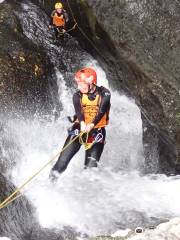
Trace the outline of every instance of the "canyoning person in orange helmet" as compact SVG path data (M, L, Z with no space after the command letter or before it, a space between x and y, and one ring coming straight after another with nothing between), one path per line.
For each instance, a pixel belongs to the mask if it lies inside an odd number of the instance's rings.
M70 121L74 123L69 129L67 138L65 142L64 147L72 141L81 132L86 133L85 136L86 146L91 146L86 149L85 158L85 163L84 161L85 168L97 167L102 153L104 148L105 140L106 136L106 132L105 128L109 121L110 99L111 95L109 90L102 86L97 86L97 74L93 68L85 67L78 71L75 75L75 79L76 85L78 90L74 93L73 98L73 103L75 111L75 115L73 120ZM73 157L79 150L82 144L79 138L78 138L68 146L60 155L58 160L55 164L50 174L50 177L53 181L59 175L55 173L62 173L67 167L70 161Z
M53 26L54 28L56 37L60 36L58 35L63 35L66 31L66 23L67 23L69 19L68 20L68 16L67 12L63 9L63 7L62 3L59 2L55 4L55 9L51 14L51 21L50 26Z

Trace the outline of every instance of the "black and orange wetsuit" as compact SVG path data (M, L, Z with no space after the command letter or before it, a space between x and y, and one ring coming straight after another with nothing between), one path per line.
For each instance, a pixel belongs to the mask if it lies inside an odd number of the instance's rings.
M104 87L100 87L96 86L94 93L83 94L79 91L73 95L73 102L76 115L76 119L73 125L70 130L70 133L77 129L80 130L80 122L85 120L85 123L94 123L95 127L91 130L89 134L88 141L92 140L96 137L98 133L102 133L103 137L102 141L94 144L91 148L86 151L85 160L85 167L97 167L98 161L99 161L104 148L105 139L106 135L105 127L109 121L110 99L110 91ZM58 160L54 166L52 170L61 173L66 169L69 163L73 156L77 153L81 146L78 138L62 152ZM64 147L75 137L73 135L69 134L65 142Z
M68 23L68 15L67 13L63 8L61 13L58 13L55 9L51 14L51 20L50 25L54 26L55 31L56 35L57 36L59 32L60 32L64 29L65 31L66 26L67 21Z

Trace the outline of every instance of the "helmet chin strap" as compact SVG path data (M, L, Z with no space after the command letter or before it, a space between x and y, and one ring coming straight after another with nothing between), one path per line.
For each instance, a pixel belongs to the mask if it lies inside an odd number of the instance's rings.
M86 93L90 93L93 88L93 87L96 85L92 84L88 86L88 92ZM90 88L90 86L91 86L91 87Z
M88 85L88 92L86 93L90 93L91 89L90 85Z

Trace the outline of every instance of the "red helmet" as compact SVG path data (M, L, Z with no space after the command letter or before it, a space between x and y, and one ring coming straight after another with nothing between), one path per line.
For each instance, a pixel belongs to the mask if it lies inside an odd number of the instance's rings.
M95 84L96 86L97 82L97 75L94 69L90 68L84 68L80 70L75 74L75 81L78 83L76 84L80 83L84 83L89 85L91 84Z

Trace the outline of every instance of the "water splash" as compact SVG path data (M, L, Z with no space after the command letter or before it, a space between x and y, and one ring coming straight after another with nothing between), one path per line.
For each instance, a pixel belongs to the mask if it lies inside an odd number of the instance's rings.
M25 194L31 201L36 208L37 217L41 225L48 228L63 228L63 226L70 226L77 230L91 235L106 234L110 234L120 228L132 227L148 225L155 221L180 214L179 208L180 194L176 193L180 183L180 179L161 175L140 176L139 165L143 161L142 148L142 130L139 110L135 104L125 96L121 96L114 92L112 94L112 104L110 125L107 129L107 143L101 159L101 163L98 169L83 170L84 153L83 149L73 158L65 173L60 176L58 181L54 186L48 179L49 172L53 164L46 169L34 180L25 189ZM63 80L63 77L57 73L59 81L60 93L59 98L64 105L64 112L56 122L45 122L37 120L31 121L9 121L9 126L13 127L15 131L17 142L23 154L21 154L22 158L18 160L12 174L13 181L19 185L43 165L62 147L66 134L66 128L70 125L66 120L66 114L72 113L72 105L68 90ZM96 63L94 66L98 71L98 78L101 79L103 85L108 84L104 72L100 69ZM170 204L173 198L173 206Z
M94 235L112 233L120 228L133 227L139 225L152 224L153 219L160 219L174 216L179 214L179 207L180 195L177 190L180 184L180 179L173 177L167 177L160 175L141 176L139 170L144 161L143 157L142 136L142 124L139 110L134 101L129 99L125 96L120 96L116 91L112 91L112 104L110 118L110 124L107 128L107 141L100 165L98 169L83 170L84 153L83 149L73 158L67 170L59 179L56 185L52 185L49 180L49 172L53 164L46 169L34 180L25 188L24 193L32 203L36 209L36 214L41 225L48 228L62 228L67 225L73 227L79 231ZM19 186L29 177L48 161L54 155L60 150L66 137L66 131L69 124L65 117L74 113L70 96L72 95L73 90L69 88L67 83L68 77L64 82L65 74L72 78L73 69L81 66L77 59L81 59L81 65L91 65L97 70L98 78L98 84L109 87L105 74L95 61L90 60L90 56L83 54L81 50L75 42L73 46L76 51L72 51L77 61L73 62L73 56L63 49L70 47L67 45L63 47L54 44L52 35L49 31L47 17L40 9L27 1L26 4L22 4L23 11L19 16L22 22L22 27L27 37L45 49L52 62L59 69L56 72L59 91L59 99L63 107L63 111L57 121L45 121L41 119L27 120L17 120L11 119L7 120L7 128L11 130L11 136L8 136L15 141L14 150L14 159L16 163L11 174L14 183ZM64 71L60 71L62 68L61 64L67 67ZM61 61L56 56L62 56ZM17 153L15 146L18 146ZM173 205L169 203L173 201Z

